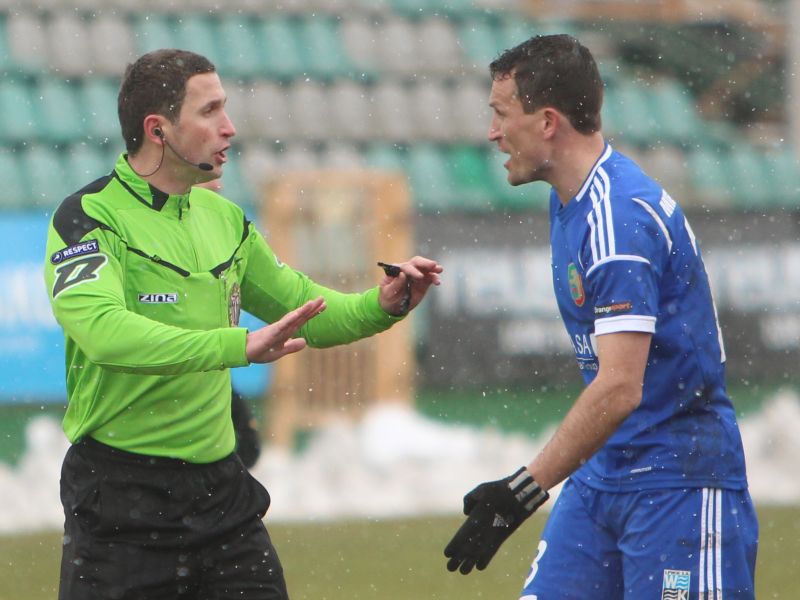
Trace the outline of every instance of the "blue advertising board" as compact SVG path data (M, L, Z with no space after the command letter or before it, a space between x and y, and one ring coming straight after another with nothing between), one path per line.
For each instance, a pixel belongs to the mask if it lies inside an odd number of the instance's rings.
M64 403L66 396L63 333L52 315L43 279L43 268L46 238L49 216L26 213L3 213L0 217L0 237L3 249L0 253L0 357L0 404L19 403ZM270 368L265 365L253 365L246 368L232 369L233 385L245 396L259 396L269 384ZM257 328L264 323L243 311L240 325L249 329Z

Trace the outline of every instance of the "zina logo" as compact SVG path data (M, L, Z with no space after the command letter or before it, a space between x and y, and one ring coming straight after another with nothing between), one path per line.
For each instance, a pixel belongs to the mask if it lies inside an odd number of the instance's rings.
M178 293L139 293L138 298L140 303L158 304L167 303L178 303Z
M664 569L663 583L661 600L689 600L689 596L691 575L690 571L674 570Z

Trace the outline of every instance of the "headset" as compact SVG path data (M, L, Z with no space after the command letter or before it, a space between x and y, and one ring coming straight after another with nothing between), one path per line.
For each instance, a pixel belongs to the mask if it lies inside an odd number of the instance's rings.
M154 127L152 131L153 134L162 140L162 153L158 164L152 172L146 174L138 173L131 165L131 169L138 175L143 178L144 178L154 175L162 166L165 154L165 147L169 147L173 154L186 163L203 171L213 171L213 165L207 162L193 163L177 152L175 150L167 141L163 130L159 127Z

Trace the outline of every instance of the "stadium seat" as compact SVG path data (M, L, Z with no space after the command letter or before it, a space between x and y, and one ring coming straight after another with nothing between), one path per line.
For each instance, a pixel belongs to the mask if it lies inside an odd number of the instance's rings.
M458 35L460 43L465 50L473 69L479 72L488 72L488 66L498 55L503 48L498 35L498 30L486 19L475 17L460 24Z
M698 136L697 132L702 126L699 122L694 101L689 90L673 80L663 80L655 85L651 90L650 100L658 120L662 128L665 141L685 147L691 146Z
M504 16L497 26L498 36L498 41L501 51L511 48L519 44L533 36L543 33L542 29L539 24L531 20L521 17L515 13Z
M469 79L462 82L449 92L451 96L451 106L454 134L459 140L474 143L484 143L487 139L492 116L492 112L488 105L488 101L490 90L490 83L487 76L486 80Z
M291 143L284 146L276 155L279 161L280 168L280 172L299 170L311 170L319 168L320 164L319 157L312 147L303 143Z
M309 74L313 77L325 80L330 80L354 73L354 68L349 62L335 22L332 18L319 15L312 15L301 20L297 31L301 51L305 56L304 63Z
M378 27L372 24L367 18L359 15L344 18L340 26L340 33L344 50L347 56L348 61L353 65L356 75L369 79L373 79L379 70L378 41L377 37Z
M237 153L230 155L228 161L224 166L222 182L223 186L222 195L242 207L247 208L253 206L254 201L253 190L242 174L242 161L241 156Z
M253 130L254 135L269 142L282 141L291 138L294 134L294 121L293 116L294 110L290 107L286 88L273 81L261 80L254 83L252 92L246 96L248 121Z
M30 204L32 210L51 211L60 204L62 200L76 191L86 183L79 181L79 173L74 175L65 169L58 151L51 146L36 145L27 149L20 158L23 172L30 186Z
M446 156L443 150L432 144L416 144L409 148L407 167L413 195L417 208L423 212L447 212L457 206L456 190L450 175L450 170Z
M73 13L59 12L46 24L46 35L48 42L48 63L50 68L65 77L81 76L91 69L94 62L85 25L82 19Z
M38 132L37 124L38 120L33 100L33 95L28 85L24 81L4 76L0 81L0 138L7 142L14 143L26 143L37 138Z
M732 200L736 206L746 209L760 209L770 204L771 196L770 176L763 152L758 151L745 143L734 146L729 155L727 168L732 186Z
M455 137L452 116L452 101L451 92L446 91L444 82L427 79L410 88L410 100L412 104L413 121L406 125L412 127L418 139L437 142L451 142Z
M343 80L331 86L330 105L332 115L333 135L338 139L362 142L368 141L372 137L373 128L371 116L373 111L366 87L349 80Z
M0 14L0 72L7 72L15 69L16 66L14 62L8 40L7 27L7 21L4 15Z
M83 135L82 112L76 94L75 88L63 80L53 77L48 77L39 81L38 85L34 88L32 96L35 100L38 119L39 139L53 143L66 143L77 139Z
M95 74L120 76L124 71L126 65L135 59L134 43L132 31L127 22L122 18L114 14L104 13L89 21L87 26Z
M714 207L728 206L730 201L732 183L728 169L727 153L710 149L705 147L700 147L690 152L688 163L691 183L695 194L702 205Z
M463 72L466 61L460 47L456 30L450 22L441 17L430 17L422 20L416 27L416 31L419 42L419 57L421 61L420 68L426 72L438 76Z
M209 59L214 64L220 63L221 57L220 45L211 20L203 15L190 15L178 17L176 24L176 28L174 40L172 46L192 51L202 55Z
M320 166L323 168L339 170L351 170L360 169L365 166L363 157L356 147L351 144L344 144L337 141L326 145L320 153Z
M240 160L240 170L247 187L251 191L253 204L256 208L260 201L263 188L271 178L279 172L280 162L271 145L255 143L246 145L242 150Z
M317 82L305 80L300 80L290 84L288 91L289 106L291 107L294 122L292 138L314 142L320 142L332 137L333 127L329 102L329 88Z
M495 194L485 154L482 150L474 146L458 145L448 151L448 164L450 168L450 176L455 188L455 198L454 205L463 210L487 211L491 209Z
M137 56L161 48L170 48L176 45L175 33L176 29L174 22L167 15L156 12L153 12L146 15L140 15L135 21L134 28Z
M82 187L101 177L110 173L113 167L113 163L107 160L107 153L103 147L90 143L80 143L73 145L65 150L64 161L64 166L76 182L78 187Z
M265 66L266 74L270 77L285 81L300 77L308 71L303 61L303 56L297 42L298 38L296 28L289 19L279 16L270 16L257 24L256 31L259 45L262 49L261 58Z
M608 90L608 112L615 111L619 114L612 120L619 129L620 138L629 143L641 146L646 146L660 140L663 132L659 122L651 108L651 96L646 88L632 81L626 81L615 87Z
M261 52L257 40L254 22L242 15L224 14L220 19L217 30L217 36L225 42L220 45L220 62L217 69L227 77L237 77L248 78L260 75L265 70L265 65L261 58Z
M21 209L25 210L29 209L30 192L28 184L20 167L17 155L13 150L4 148L0 150L0 180L2 180L4 188L3 192L0 196L0 212L4 211Z
M381 70L388 75L409 77L415 75L420 70L421 62L418 52L420 44L414 24L410 21L396 17L390 17L376 27L377 47Z
M85 79L79 90L80 103L83 107L82 114L83 121L82 126L83 134L97 143L120 139L120 129L117 111L118 85L115 81L94 77Z
M405 87L397 81L383 79L371 91L372 104L375 117L374 121L375 125L374 134L376 140L398 142L409 142L413 139L412 127L414 116L411 109L409 93Z
M768 177L765 183L769 185L771 197L770 204L776 206L780 206L793 208L797 206L800 195L800 162L794 152L788 148L771 151L766 156Z
M237 132L236 136L236 140L247 141L256 137L254 129L250 120L250 116L248 108L250 100L249 97L252 93L250 85L233 79L223 79L221 83L226 94L225 112L231 120Z
M32 74L44 72L49 68L47 35L41 21L34 13L13 11L7 16L7 34L10 53L14 64L23 72Z
M405 172L406 166L407 155L401 148L396 145L384 143L379 143L370 145L365 152L364 162L367 167L373 169L392 171L400 171Z

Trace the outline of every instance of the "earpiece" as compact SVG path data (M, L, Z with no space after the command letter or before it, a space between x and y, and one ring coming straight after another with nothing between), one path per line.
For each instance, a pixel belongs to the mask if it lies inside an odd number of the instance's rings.
M154 127L152 131L153 135L154 135L160 138L163 138L164 135L162 130L158 127Z

